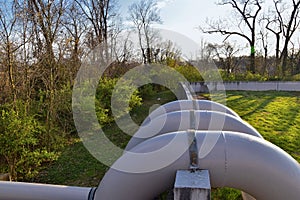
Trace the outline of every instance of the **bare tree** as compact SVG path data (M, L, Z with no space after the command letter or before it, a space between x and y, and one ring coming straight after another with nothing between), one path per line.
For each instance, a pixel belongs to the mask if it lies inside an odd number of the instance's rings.
M67 31L67 39L66 43L71 45L72 46L71 53L71 57L74 62L79 62L80 58L81 51L80 48L82 36L83 36L87 28L83 15L82 11L78 6L76 2L73 1L68 4L66 9L65 14L63 17L63 22L64 26Z
M267 27L269 22L268 20L266 21L267 18L263 16L260 20L259 18L260 29L258 35L258 40L262 41L261 42L262 48L263 60L263 64L262 73L264 76L267 70L268 59L269 49L269 42L268 37L269 39L269 33L266 27Z
M17 57L16 58L19 66L18 71L20 72L18 77L18 81L17 85L19 85L18 89L22 99L26 100L26 108L30 104L33 92L34 82L34 70L31 66L33 59L33 55L32 51L33 45L34 32L31 25L31 15L28 9L28 1L15 1L16 6L17 18L17 27L16 31L18 32L18 42L21 46L17 53Z
M107 41L109 36L109 31L113 28L112 25L114 19L117 15L116 9L117 1L115 0L75 0L77 4L80 8L85 17L89 22L91 24L90 28L89 37L90 42L89 43L91 48L93 48L102 43Z
M292 75L297 74L300 72L300 55L299 46L299 42L298 40L298 45L296 46L297 45L293 42L291 42L291 46L289 56L289 64L291 69L291 73Z
M282 75L284 76L286 72L287 63L288 55L288 46L291 40L291 39L295 32L298 28L300 23L299 16L300 0L297 1L293 0L292 3L292 11L290 15L289 19L287 23L283 22L282 18L278 18L281 19L281 25L283 28L284 44L281 55L282 65Z
M62 17L62 25L63 27L61 31L63 32L59 39L61 41L58 45L59 49L59 58L58 62L61 63L61 67L65 65L65 77L70 84L72 85L78 70L81 64L81 59L85 52L84 43L84 38L87 28L87 26L84 15L79 7L75 1L69 1L65 6L65 13Z
M46 119L47 135L45 139L45 143L49 149L51 142L51 133L53 129L56 116L55 99L55 93L59 86L58 82L60 77L59 74L60 71L55 54L54 44L59 35L62 30L62 17L64 13L65 9L64 8L65 0L42 1L38 0L28 0L28 10L31 17L32 27L35 33L35 37L36 47L35 55L38 61L37 65L39 69L39 78L43 84L40 88L44 90L46 98L45 99L47 108Z
M109 46L111 46L114 57L119 63L123 63L123 64L131 60L133 56L133 54L132 50L134 47L134 45L130 37L132 33L133 32L129 32L124 34L119 34L121 33L121 29L118 33L118 30L112 37L111 43L113 43Z
M229 37L233 35L236 35L243 38L247 40L251 48L250 59L250 71L254 73L255 73L255 54L256 32L256 27L258 15L262 8L261 3L262 5L262 0L223 0L217 5L231 5L234 10L235 10L240 18L240 21L237 28L240 30L236 31L232 31L228 30L230 28L228 27L226 28L222 27L220 23L216 24L209 24L209 30L204 30L202 29L204 33L219 33L227 36L225 40ZM246 33L242 31L243 29L242 25L245 25L248 30Z
M14 103L16 100L16 90L14 74L14 53L16 50L12 41L13 28L14 30L16 23L16 18L13 13L8 13L11 12L11 9L8 9L6 4L3 2L1 2L0 13L0 31L1 29L0 35L1 41L3 41L2 47L3 51L2 53L5 55L3 61L3 65L7 66L7 70L9 82L11 90L12 95L13 93L13 97Z
M236 70L237 67L239 63L238 64L238 60L235 56L238 52L240 49L235 47L235 46L227 42L222 43L224 44L216 44L208 43L205 48L207 52L210 56L212 59L216 59L219 64L224 71L226 72L227 76Z
M284 3L280 0L273 0L274 9L271 13L272 18L267 18L268 22L266 27L269 31L275 35L276 41L276 56L275 54L276 61L276 65L279 67L281 61L281 76L285 76L287 69L288 47L294 34L298 28L300 23L299 17L300 1L292 0L291 5L287 5L285 1ZM281 51L280 48L281 42L283 45ZM281 38L284 42L282 43Z
M277 1L273 0L275 8L275 11L272 11L270 15L272 18L269 17L264 19L268 20L267 21L266 29L268 30L275 35L276 40L275 49L275 53L276 65L279 66L280 50L281 35L283 30L281 29L283 28L281 23L283 20L282 15L281 13L285 10L280 10L278 6L279 1Z
M168 40L160 43L160 44L156 50L155 58L156 62L158 62L165 63L169 65L170 63L167 62L173 61L175 62L179 61L182 53L179 47L171 41L169 40Z
M157 1L155 0L141 0L138 2L133 3L129 6L130 18L132 21L138 33L139 40L139 44L141 49L142 54L144 63L151 63L152 61L151 35L152 34L151 25L155 23L160 23L162 22L159 14L159 10L157 6Z
M16 53L18 49L25 45L26 41L18 41L20 35L18 35L18 16L19 14L17 10L17 2L13 1L14 2L4 1L1 0L0 3L0 41L2 41L1 48L2 52L1 52L4 56L2 60L2 64L7 67L8 81L10 89L10 94L12 94L13 102L16 102L17 98L16 78L17 68Z

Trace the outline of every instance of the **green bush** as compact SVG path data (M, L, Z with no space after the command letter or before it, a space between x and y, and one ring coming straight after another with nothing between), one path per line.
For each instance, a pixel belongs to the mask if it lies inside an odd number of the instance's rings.
M151 97L152 96L156 93L155 89L156 89L153 84L147 84L139 88L140 94L143 98Z
M51 153L45 150L40 144L41 143L40 139L42 134L44 134L44 128L39 123L33 116L27 114L24 109L19 108L21 104L17 104L17 108L8 107L0 109L0 155L4 157L6 161L6 169L10 174L12 180L24 179L28 179L33 177L37 173L39 168L43 162L53 160L55 157L55 153Z
M203 81L203 79L199 72L195 67L188 65L184 66L176 66L174 69L180 73L190 82L194 82Z
M55 117L56 125L60 133L59 135L65 134L66 135L72 134L76 133L76 130L73 119L72 106L72 89L69 85L65 85L60 89L55 91L55 97L53 105L54 105L56 113Z
M293 81L300 81L300 74L295 74L297 75L293 75L291 79Z
M96 98L95 102L96 108L96 113L99 121L101 125L104 125L111 122L116 118L122 117L126 113L131 111L135 107L141 105L142 98L140 96L139 91L134 89L134 88L128 80L125 81L117 78L112 79L106 78L102 78L99 82L98 87L96 91ZM116 94L113 99L116 112L115 115L117 116L113 116L111 108L111 102L113 91ZM118 81L121 81L120 87L116 88L115 87Z
M266 77L257 73L252 73L249 71L248 71L244 73L231 73L229 74L223 70L219 70L223 81L265 81L269 80L268 77Z
M258 73L254 74L249 71L248 70L245 76L245 80L248 81L265 81L266 79L266 78L259 74Z

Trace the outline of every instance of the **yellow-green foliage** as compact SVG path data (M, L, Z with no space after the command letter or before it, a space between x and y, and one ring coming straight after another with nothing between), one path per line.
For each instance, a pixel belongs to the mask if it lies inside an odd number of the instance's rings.
M96 112L99 122L103 125L112 122L113 120L123 116L124 114L129 112L135 107L141 105L142 100L140 96L138 91L132 86L129 80L121 80L123 84L119 84L120 87L116 88L115 87L117 83L121 79L113 78L115 79L103 78L99 82L98 87L96 93L96 98L95 102L96 108ZM113 92L116 94L113 100L116 112L114 117L111 108L111 102ZM125 109L118 109L118 105L122 108L127 108Z
M201 76L199 71L194 67L189 65L184 65L186 66L176 66L174 69L181 73L189 82L194 82L203 81L203 80L202 76Z
M39 123L33 116L29 115L22 109L7 107L9 108L0 108L0 156L4 156L6 163L6 167L1 167L5 169L4 170L9 172L12 180L23 179L28 179L34 176L38 171L38 169L44 161L49 161L55 159L55 153L48 152L45 148L40 145L43 138L44 131L44 127L39 124Z

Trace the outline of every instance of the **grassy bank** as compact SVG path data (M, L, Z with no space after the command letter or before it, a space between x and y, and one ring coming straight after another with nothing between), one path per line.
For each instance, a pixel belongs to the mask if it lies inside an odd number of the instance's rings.
M282 148L289 153L300 163L300 93L278 92L253 92L229 91L227 94L227 106L234 110L246 121L258 130L266 139ZM55 162L42 173L39 176L36 180L40 182L69 185L88 186L97 186L99 181L105 173L108 168L93 158L83 146L79 139L74 139L73 143L63 151L59 159ZM142 106L133 110L132 115L133 120L140 124L149 113L149 111L159 104L163 104L176 98L168 92L163 92L150 96L144 101ZM122 133L115 124L111 124L105 128L105 132L114 143L121 147L125 147L130 137ZM221 189L219 190L214 190L212 199L218 200L231 199L229 200L241 199L240 193L232 189Z

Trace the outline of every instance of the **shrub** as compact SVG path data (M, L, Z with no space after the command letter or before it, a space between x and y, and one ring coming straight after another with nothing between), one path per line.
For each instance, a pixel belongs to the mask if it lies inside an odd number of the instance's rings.
M41 166L42 162L47 161L53 160L55 157L55 153L51 153L45 150L40 144L40 135L44 133L44 128L39 123L33 116L27 114L24 109L19 108L21 104L17 104L17 108L12 108L8 106L7 108L1 108L0 113L0 153L5 159L8 167L6 167L10 174L10 178L14 180L23 179L28 179L33 177L38 171L38 167Z
M259 74L258 73L254 74L249 71L248 70L245 76L245 80L248 81L265 81L266 79L266 78Z
M147 84L139 88L140 94L143 98L150 97L154 95L156 93L155 89L156 89L154 85L152 84Z
M121 80L123 82L115 90L115 86L120 79L115 78L113 79L106 78L102 78L99 83L96 93L96 113L99 121L101 125L104 125L111 122L116 118L122 117L125 113L131 111L135 107L141 105L142 98L139 95L138 90L134 90L133 86L131 85L130 81L126 80L127 81ZM116 111L117 111L116 116L113 116L111 108L111 100L113 91L117 94L114 98L114 106L120 107L120 109L117 108ZM127 106L128 105L127 109L123 109ZM127 96L131 94L131 96ZM129 98L129 103L128 101Z
M176 66L174 69L178 71L180 73L190 82L194 82L203 81L203 79L199 72L195 67L188 65L184 66Z

